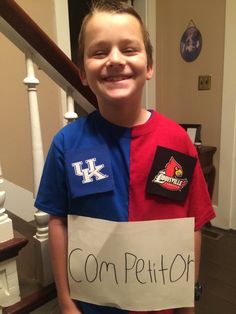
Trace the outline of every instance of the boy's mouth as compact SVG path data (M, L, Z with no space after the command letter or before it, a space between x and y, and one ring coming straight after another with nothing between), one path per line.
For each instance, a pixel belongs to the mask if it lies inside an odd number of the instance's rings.
M129 79L132 77L130 76L111 76L104 78L105 81L110 82L117 82Z

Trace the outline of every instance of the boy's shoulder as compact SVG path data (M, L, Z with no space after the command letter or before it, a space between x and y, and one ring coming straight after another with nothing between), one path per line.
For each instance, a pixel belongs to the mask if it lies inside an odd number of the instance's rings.
M196 150L189 136L184 128L179 124L173 120L159 113L158 114L158 121L156 131L156 137L159 139L157 140L162 142L161 146L165 146L174 149L183 153L195 156L196 154Z
M181 135L185 137L187 134L184 128L179 124L175 121L171 119L160 113L158 113L158 123L160 128L167 130L170 132L177 132L177 134L181 136Z
M87 127L89 126L87 125L94 125L96 118L96 114L97 116L96 110L87 115L83 116L68 124L61 128L55 135L53 140L54 144L56 144L67 141L72 142L76 139L83 133L83 129Z
M82 128L83 128L85 124L90 123L95 119L96 119L96 110L93 112L83 116L68 124L63 127L57 132L56 136L64 135L68 135L73 134L73 133L78 131Z

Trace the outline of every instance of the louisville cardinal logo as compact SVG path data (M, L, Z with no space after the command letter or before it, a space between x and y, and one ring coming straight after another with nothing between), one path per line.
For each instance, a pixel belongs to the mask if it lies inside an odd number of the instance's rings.
M164 188L171 191L180 191L187 185L188 181L186 178L182 178L183 174L183 169L181 165L175 160L173 156L172 156L167 164L166 163L165 169L159 171L152 181L153 182L158 184Z

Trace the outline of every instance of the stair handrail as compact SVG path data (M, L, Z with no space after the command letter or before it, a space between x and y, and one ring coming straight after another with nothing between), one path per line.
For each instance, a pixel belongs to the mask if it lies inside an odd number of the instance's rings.
M47 74L63 89L68 93L69 92L72 97L85 111L89 112L93 111L97 104L96 98L89 88L83 86L79 77L78 68L54 42L50 38L29 16L14 0L0 0L0 31L14 43L19 49L25 53L31 52L34 62Z

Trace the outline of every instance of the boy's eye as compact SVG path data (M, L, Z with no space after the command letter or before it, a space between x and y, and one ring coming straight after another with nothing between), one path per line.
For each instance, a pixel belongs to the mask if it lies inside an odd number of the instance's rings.
M124 54L129 55L133 55L137 53L137 49L129 47L130 48L125 48L123 51Z
M106 51L100 50L96 51L93 53L93 56L97 58L101 58L105 56L106 56Z

